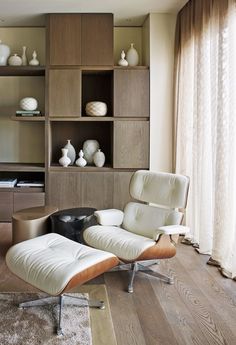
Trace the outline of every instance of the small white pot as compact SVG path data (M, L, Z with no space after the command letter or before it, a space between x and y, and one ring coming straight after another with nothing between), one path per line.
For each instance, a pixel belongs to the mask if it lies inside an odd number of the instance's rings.
M22 58L16 54L15 54L11 56L10 56L8 60L8 64L11 66L21 66L22 64Z
M97 101L93 101L86 104L86 109L85 107L86 115L93 116L105 116L107 113L107 107L106 103Z
M99 148L96 153L95 153L93 157L94 163L97 167L103 167L105 162L105 155Z

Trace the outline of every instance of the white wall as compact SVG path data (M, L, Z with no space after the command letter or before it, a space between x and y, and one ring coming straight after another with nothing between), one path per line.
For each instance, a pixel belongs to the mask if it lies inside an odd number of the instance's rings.
M172 151L173 129L173 75L174 53L174 43L176 16L177 15L167 14L152 13L149 17L150 39L150 169L154 171L172 171L172 162L173 158Z

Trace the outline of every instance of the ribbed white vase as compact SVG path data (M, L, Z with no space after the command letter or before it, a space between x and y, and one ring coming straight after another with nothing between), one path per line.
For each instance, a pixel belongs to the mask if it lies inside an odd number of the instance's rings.
M67 143L64 147L64 148L68 149L68 153L67 155L70 159L71 160L70 165L73 165L75 161L76 157L76 153L75 149L71 143L71 139L70 141L68 138Z
M126 59L128 62L129 66L137 66L139 62L139 56L137 51L134 47L134 43L131 43L131 45L128 51L127 50Z

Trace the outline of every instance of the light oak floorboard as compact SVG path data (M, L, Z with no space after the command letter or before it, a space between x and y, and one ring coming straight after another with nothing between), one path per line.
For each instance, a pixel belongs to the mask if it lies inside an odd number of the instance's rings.
M169 260L162 260L161 264L153 267L174 277L174 285L169 285L159 280L141 273L135 277L134 294L126 293L128 277L128 272L115 272L107 273L89 282L89 284L96 284L105 283L109 299L114 328L118 345L224 345L236 345L236 282L221 276L217 268L206 264L208 256L200 255L190 246L179 244L176 257ZM7 268L4 261L4 256L11 243L11 224L1 223L0 228L0 291L38 291L29 285L12 275ZM110 345L108 338L104 345Z

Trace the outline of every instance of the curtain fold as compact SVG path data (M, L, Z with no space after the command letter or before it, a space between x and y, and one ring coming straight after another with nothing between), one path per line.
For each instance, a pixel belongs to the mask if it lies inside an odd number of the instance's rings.
M236 277L236 257L234 249L236 245L236 91L236 5L235 0L190 0L178 14L176 32L175 65L175 160L176 172L188 175L191 180L188 207L186 213L186 222L191 228L189 239L193 242L199 244L199 252L212 255L212 259L221 265L224 274L231 277Z

